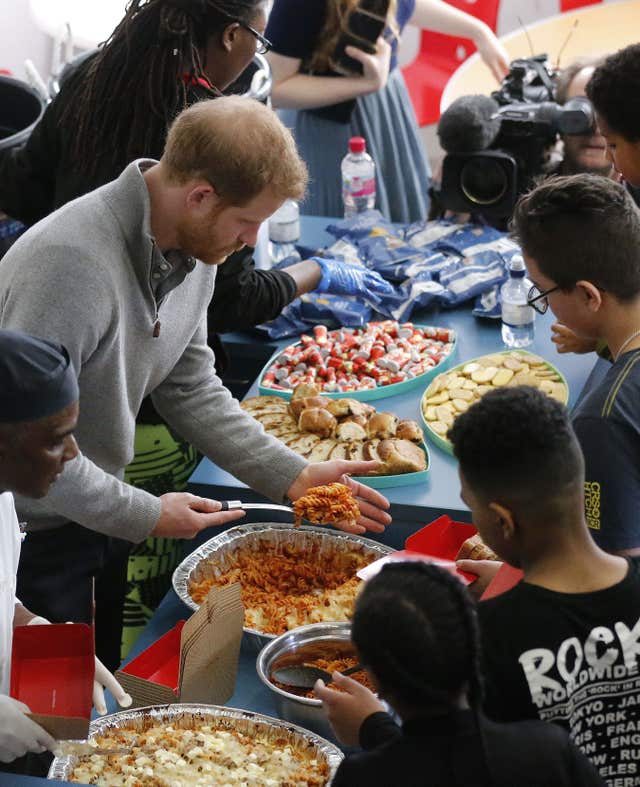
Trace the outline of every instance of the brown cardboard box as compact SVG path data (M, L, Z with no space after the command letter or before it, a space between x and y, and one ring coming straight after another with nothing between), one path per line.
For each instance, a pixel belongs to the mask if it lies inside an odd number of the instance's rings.
M133 707L181 702L224 704L234 693L244 616L239 583L222 588L212 588L201 608L185 622L181 622L122 669L116 672L116 677L133 699Z

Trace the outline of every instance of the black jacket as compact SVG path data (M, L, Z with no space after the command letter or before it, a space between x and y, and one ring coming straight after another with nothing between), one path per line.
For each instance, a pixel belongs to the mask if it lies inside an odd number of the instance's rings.
M360 743L366 751L347 757L340 766L333 782L333 787L480 787L604 787L604 783L591 763L570 741L565 731L555 725L534 721L499 725L480 717L481 734L472 711L458 711L451 715L408 721L400 729L386 713L376 713L366 719L360 730Z
M69 143L73 131L68 120L63 125L60 120L70 100L71 81L67 79L24 145L13 149L0 151L0 210L28 225L34 224L65 203L115 179L128 162L123 160L122 166L103 162L95 174L90 174L75 165ZM286 272L255 270L251 249L234 253L219 269L214 294L209 310L209 331L213 333L245 329L274 318L296 295L296 282ZM188 88L188 102L193 103L204 98L211 98L210 93L195 85ZM90 57L78 65L73 74L73 80L82 79L90 61ZM162 149L141 151L140 157L161 158ZM123 96L124 112L128 100Z

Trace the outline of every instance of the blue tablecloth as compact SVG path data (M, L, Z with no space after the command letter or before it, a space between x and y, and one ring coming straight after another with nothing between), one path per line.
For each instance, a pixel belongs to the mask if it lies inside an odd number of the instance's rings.
M420 485L384 490L392 505L393 523L379 540L397 548L401 547L408 535L445 512L469 522L469 513L459 497L459 487L455 460L435 446L431 446L431 464L428 482ZM499 324L474 318L468 306L451 310L436 310L414 317L414 322L451 327L458 332L458 349L454 364L479 355L503 349ZM570 391L570 405L575 403L589 375L604 373L600 364L594 368L595 355L559 355L549 338L553 315L537 316L535 341L531 349L557 366L567 379ZM271 715L278 715L270 693L259 680L255 668L256 650L244 644L241 650L235 693L227 705ZM240 498L246 501L263 499L232 476L204 459L189 480L194 492L218 499ZM136 656L174 626L178 620L189 617L190 611L173 592L169 591L132 650L128 660ZM376 401L377 408L391 411L402 417L420 420L419 402L422 392L419 388L407 394ZM301 217L303 239L306 245L319 247L331 241L323 230L328 220L315 217ZM233 348L264 341L257 333L224 335L225 343L233 354ZM0 786L44 784L43 780L0 775ZM288 521L286 517L265 516L255 512L242 521ZM190 550L220 530L212 530L190 544ZM248 395L257 395L257 380ZM112 701L108 708L112 712L116 709Z

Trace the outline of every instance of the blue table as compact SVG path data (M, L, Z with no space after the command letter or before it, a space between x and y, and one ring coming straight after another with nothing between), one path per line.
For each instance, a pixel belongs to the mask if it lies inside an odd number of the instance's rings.
M431 463L428 482L418 485L393 488L383 490L391 502L394 523L379 540L399 549L407 536L442 513L447 513L465 521L469 521L469 512L460 499L456 464L455 459L430 443ZM429 310L413 316L414 322L450 327L457 331L458 345L452 365L488 353L505 349L500 336L500 322L475 318L468 305L450 310ZM550 339L554 319L550 312L543 316L536 315L535 341L531 349L557 366L567 379L570 392L570 404L574 404L594 364L594 355L559 355ZM192 492L217 499L242 499L246 502L265 500L230 474L214 465L210 460L204 458L190 479ZM378 409L391 411L401 417L421 421L419 404L423 389L418 388L406 394L378 400L374 403ZM332 239L323 229L330 220L318 217L301 217L303 239L309 246L321 246L330 243ZM224 336L225 342L231 354L237 348L265 341L258 334L235 333ZM271 343L274 350L290 344L294 339ZM257 380L250 390L248 396L258 395Z
M401 547L407 536L444 512L469 522L469 512L460 499L456 463L454 459L434 445L430 445L431 463L428 482L419 485L386 489L385 493L392 504L391 512L394 520L380 540L396 548ZM450 310L432 310L413 317L416 322L451 327L458 332L458 350L452 364L501 349L500 324L474 318L467 307ZM569 384L571 405L575 403L589 375L601 375L605 367L594 366L594 355L558 355L550 339L551 315L537 316L535 342L530 349L555 364L565 376ZM259 680L255 668L256 650L242 643L235 693L227 704L231 707L251 710L273 716L277 715L271 695ZM265 499L205 458L189 480L192 492L218 499L240 498L246 501L259 501ZM190 611L171 590L167 594L134 646L127 661L132 659L175 625L178 620L189 618ZM419 388L407 394L376 401L377 408L391 411L402 417L420 420L419 402L423 390ZM332 239L323 230L328 220L316 217L301 217L303 239L307 245L321 247ZM264 344L265 340L256 333L233 333L223 337L231 354L235 347L240 351L256 343ZM18 784L46 784L43 780L0 775L0 787ZM206 532L189 544L189 552L220 530ZM253 511L243 522L265 521L265 516ZM268 521L290 521L286 514L280 518L271 512ZM292 341L273 342L274 350ZM257 380L247 395L257 395ZM111 700L109 713L117 708Z

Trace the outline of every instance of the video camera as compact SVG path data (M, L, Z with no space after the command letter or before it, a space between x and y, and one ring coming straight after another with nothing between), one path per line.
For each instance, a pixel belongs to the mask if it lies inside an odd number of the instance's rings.
M437 127L441 145L447 153L443 162L442 183L439 198L444 208L456 212L479 214L496 226L504 225L511 215L518 197L531 186L535 178L543 173L550 146L555 144L558 134L582 135L592 133L595 128L594 110L587 98L575 97L562 106L555 102L555 84L557 72L551 69L546 55L542 54L531 58L514 60L500 87L490 96L465 96L458 99L444 112Z

